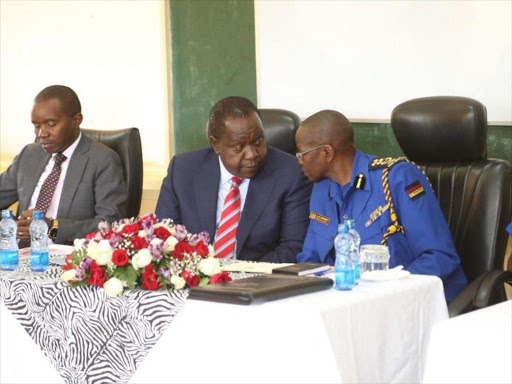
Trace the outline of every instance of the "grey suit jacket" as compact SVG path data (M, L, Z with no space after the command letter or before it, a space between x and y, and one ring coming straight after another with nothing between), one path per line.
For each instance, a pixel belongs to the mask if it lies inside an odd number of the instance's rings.
M92 140L83 134L69 162L57 214L59 225L57 243L70 243L76 238L80 238L97 229L98 223L102 220L113 221L125 217L126 211L127 190L119 157L113 150L102 144ZM7 170L0 175L0 208L5 209L18 200L18 214L28 209L34 190L41 175L51 156L44 151L39 143L33 143L24 147Z
M264 164L258 173L250 182L237 233L237 258L244 260L274 262L295 262L297 253L301 251L309 220L309 198L312 186L302 172L296 158L268 145L267 154ZM163 181L156 209L156 213L159 218L171 218L177 223L183 223L191 233L198 233L205 230L209 233L213 244L216 228L216 215L220 173L219 159L211 147L174 156L170 164L167 177Z

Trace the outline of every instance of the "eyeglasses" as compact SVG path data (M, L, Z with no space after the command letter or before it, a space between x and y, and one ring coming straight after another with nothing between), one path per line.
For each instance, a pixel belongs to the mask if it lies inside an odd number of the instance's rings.
M318 146L309 150L304 151L302 152L298 152L295 154L298 159L298 160L303 161L303 156L308 153L316 150L328 146L326 145L321 145L319 146Z

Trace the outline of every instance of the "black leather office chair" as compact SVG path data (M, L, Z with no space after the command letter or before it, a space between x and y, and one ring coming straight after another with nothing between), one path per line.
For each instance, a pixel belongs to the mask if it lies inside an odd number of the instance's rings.
M511 219L512 194L511 189L511 165L505 160L486 158L487 117L485 107L478 101L463 97L429 97L410 100L399 105L392 112L391 125L400 146L407 157L421 166L430 180L448 223L469 284L449 305L450 317L506 300L504 289L504 282L512 282L512 273L503 270L503 263L508 235L505 229Z
M261 116L265 134L266 143L290 154L295 155L296 151L295 134L298 128L301 123L301 119L293 112L281 109L259 109Z
M123 167L124 177L128 187L127 217L135 217L139 214L142 196L143 180L143 165L141 141L138 128L130 128L115 130L103 130L83 129L82 127L81 131L90 138L106 145L119 154Z

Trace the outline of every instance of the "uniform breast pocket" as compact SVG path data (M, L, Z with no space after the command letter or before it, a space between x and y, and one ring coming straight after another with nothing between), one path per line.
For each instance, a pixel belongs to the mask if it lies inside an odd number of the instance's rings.
M361 237L361 244L379 244L381 240L383 235L391 224L391 220L388 211L386 211L372 222L370 218L370 214L366 215L364 222L360 223L363 225L357 227L358 232Z

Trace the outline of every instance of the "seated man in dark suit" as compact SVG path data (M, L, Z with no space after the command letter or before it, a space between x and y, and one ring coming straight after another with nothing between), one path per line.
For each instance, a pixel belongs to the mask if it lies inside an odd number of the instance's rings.
M83 237L88 233L94 231L101 220L114 221L125 216L127 193L121 162L118 155L111 149L102 144L91 140L80 131L80 124L83 118L79 99L73 90L64 86L50 86L41 91L36 97L31 116L38 142L26 145L6 171L0 175L0 208L5 209L18 200L18 235L22 247L28 245L29 237L29 228L34 210L43 210L50 229L50 235L56 243L70 243L76 238Z
M184 224L190 232L197 233L206 230L214 241L215 256L226 260L235 259L271 262L295 262L297 254L301 249L308 225L308 208L311 185L304 176L294 157L275 148L266 146L261 118L257 109L249 100L241 97L228 97L217 102L210 111L208 134L211 147L177 155L171 160L166 177L163 182L155 213L160 218L171 218L177 223Z

